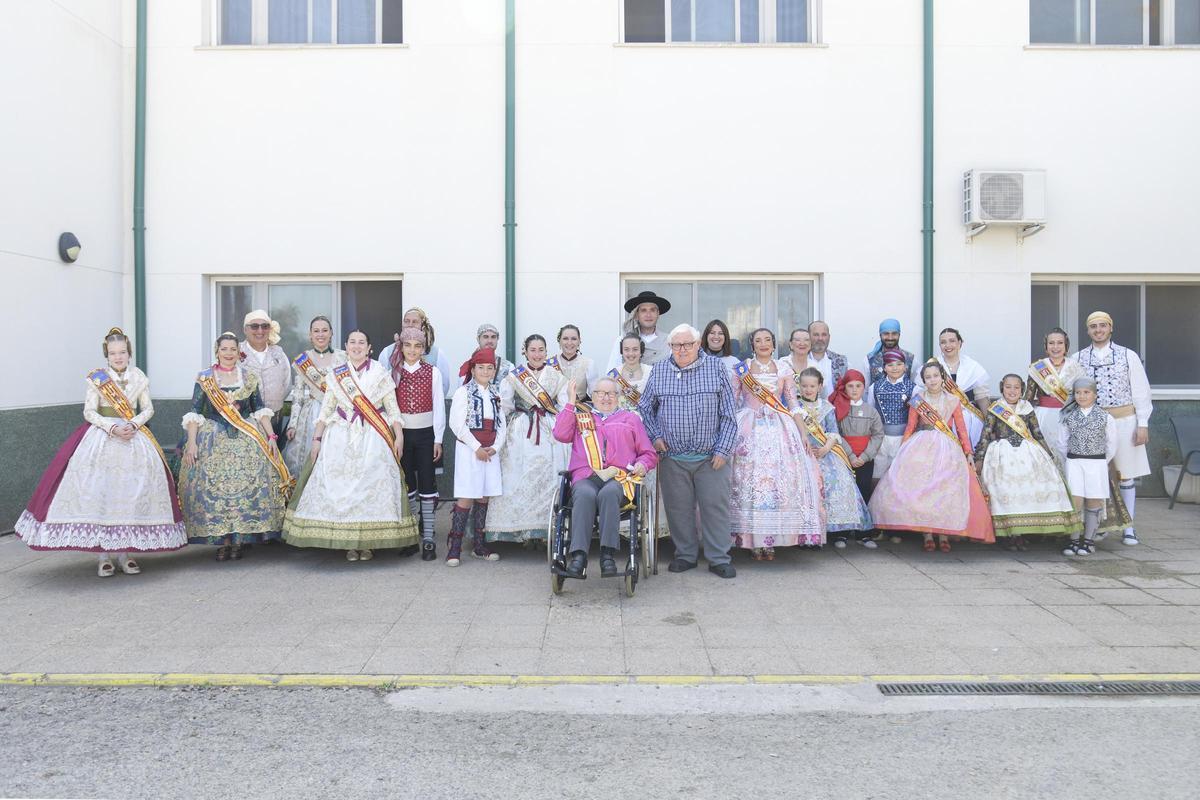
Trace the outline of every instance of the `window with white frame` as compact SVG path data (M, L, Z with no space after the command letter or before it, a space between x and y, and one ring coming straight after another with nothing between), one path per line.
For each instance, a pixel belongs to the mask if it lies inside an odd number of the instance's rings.
M749 357L751 351L747 340L752 331L761 327L770 328L776 335L780 356L790 351L787 344L791 330L809 325L814 316L815 281L811 279L751 280L738 277L700 280L646 280L631 278L626 280L626 297L631 297L643 291L653 291L671 302L671 310L660 318L658 329L664 333L679 324L687 323L702 331L711 320L718 319L724 322L730 331L733 354L741 358Z
M324 44L383 44L403 42L403 0L214 0L214 40L219 45Z
M1200 282L1111 282L1097 281L1034 282L1031 294L1031 355L1036 358L1044 355L1043 342L1046 334L1052 327L1060 327L1070 333L1072 353L1089 344L1085 319L1092 311L1103 310L1114 318L1113 341L1140 353L1152 387L1167 389L1200 389L1200 353L1190 332L1200 328Z
M701 42L751 43L810 43L818 40L815 33L819 0L622 0L622 34L624 43L678 43Z
M311 346L308 337L310 321L317 316L327 316L332 322L335 347L341 348L349 330L359 329L368 333L375 357L387 345L392 343L394 334L399 331L403 312L402 299L402 282L398 280L341 280L318 278L222 278L213 280L213 340L220 332L229 331L243 338L243 317L254 309L265 309L272 319L280 324L281 346L289 356L294 357Z
M1200 0L1030 0L1030 43L1037 44L1132 45L1152 46L1200 44Z

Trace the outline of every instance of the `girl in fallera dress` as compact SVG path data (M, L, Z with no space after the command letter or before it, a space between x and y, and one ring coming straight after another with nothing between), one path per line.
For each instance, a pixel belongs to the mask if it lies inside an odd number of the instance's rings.
M461 564L461 549L469 518L474 515L472 556L489 561L498 561L499 555L491 552L485 545L486 520L489 501L503 493L502 476L498 452L504 445L507 435L507 427L499 393L495 386L496 358L495 350L479 347L461 367L459 373L463 383L454 393L449 414L449 427L456 437L454 479L455 504L452 511L446 565L454 568Z
M973 467L972 453L959 400L944 390L945 371L939 362L923 365L920 375L925 387L924 392L911 401L903 444L888 470L873 492L869 506L877 528L915 531L924 533L923 549L928 552L940 548L943 553L951 551L950 535L991 543L995 540L990 512Z
M581 335L579 328L571 323L561 327L556 338L560 351L551 361L555 368L575 384L577 396L586 402L591 387L599 377L597 366L593 359L580 353Z
M333 368L312 441L312 465L303 475L285 516L284 540L296 547L342 550L350 562L369 561L377 549L410 548L417 544L417 526L408 506L408 498L400 463L404 448L404 432L390 371L369 357L371 348L367 333L355 330L346 337L347 363Z
M1019 375L1009 374L1002 379L1000 386L1001 398L991 405L975 454L976 469L989 502L996 536L1005 540L1007 550L1027 550L1024 535L1062 535L1078 531L1081 525L1050 447L1043 436L1034 409L1022 396L1025 390L1024 382Z
M194 388L191 411L181 421L186 432L178 492L190 543L217 545L216 561L236 560L243 557L243 546L280 538L284 509L293 480L279 452L271 424L274 412L262 402L258 376L240 366L237 337L226 331L215 341L216 364L198 374Z
M328 372L335 365L345 363L346 357L345 351L331 348L332 328L329 319L324 316L317 316L310 323L310 342L312 347L293 360L293 387L290 395L291 409L285 437L287 443L283 451L284 459L292 475L298 476L308 461L311 443L324 397Z
M825 530L844 548L849 532L858 532L858 538L864 539L873 528L871 514L855 480L855 476L848 462L853 454L839 433L836 409L830 402L822 398L823 374L815 367L808 367L799 374L799 387L801 416L814 423L813 427L823 432L824 442L820 441L815 431L806 425L808 444L820 466L823 489L822 495L825 514Z
M439 368L423 360L426 340L419 329L407 326L402 333L399 345L402 355L402 364L390 371L396 385L395 394L405 432L402 462L408 493L410 515L420 521L422 560L431 561L436 559L435 531L435 512L438 493L436 484L435 465L442 457L442 443L446 420L445 402L442 387L444 382Z
M737 403L737 435L732 462L730 513L734 546L751 550L755 560L773 560L777 546L819 546L825 542L825 511L822 503L820 467L806 443L800 422L794 418L796 397L794 377L786 362L774 358L776 343L773 333L766 328L754 331L749 339L754 356L738 366Z
M130 362L132 344L120 328L111 328L101 344L107 365L88 374L83 413L84 421L64 443L44 473L29 504L15 525L16 534L32 549L97 552L99 577L114 575L113 556L125 574L137 574L142 570L131 554L177 550L187 543L182 517L164 455L146 425L154 413L147 376Z
M1024 399L1033 405L1041 431L1050 445L1061 470L1066 470L1065 454L1058 450L1058 439L1061 411L1068 401L1074 380L1082 375L1083 371L1078 362L1067 358L1070 347L1069 335L1060 328L1053 328L1044 338L1045 358L1029 366L1029 378ZM1043 390L1041 383L1046 384L1047 388ZM1059 391L1054 391L1052 387L1058 387Z
M566 403L568 378L547 364L547 345L542 335L534 334L525 339L522 350L526 361L512 370L499 385L501 405L510 433L499 452L505 492L489 503L487 541L530 542L548 539L548 525L554 492L547 488L556 485L559 472L566 469L569 453L566 447L553 438L553 428L559 411Z

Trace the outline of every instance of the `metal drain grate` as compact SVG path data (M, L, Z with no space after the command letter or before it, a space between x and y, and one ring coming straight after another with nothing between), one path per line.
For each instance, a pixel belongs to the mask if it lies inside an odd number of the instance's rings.
M1146 681L1078 682L1074 681L1056 682L958 682L936 683L877 683L880 693L886 696L944 696L967 695L1110 695L1130 696L1135 695L1187 695L1200 694L1200 681Z

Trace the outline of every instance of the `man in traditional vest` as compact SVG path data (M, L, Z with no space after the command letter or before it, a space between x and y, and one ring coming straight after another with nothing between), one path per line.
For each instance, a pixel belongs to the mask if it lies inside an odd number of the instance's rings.
M623 309L630 315L625 324L622 335L618 337L610 354L607 370L620 367L622 360L620 347L623 336L632 333L639 334L645 346L640 363L651 366L670 356L670 350L665 337L657 334L657 324L660 316L667 313L671 307L670 302L651 291L644 291L626 301Z
M914 361L914 354L899 347L901 327L898 320L890 318L882 321L879 326L879 339L864 361L864 372L869 380L869 385L873 384L883 376L883 355L885 350L898 350L904 355L907 372L911 372Z
M845 375L848 369L848 361L845 356L828 349L831 337L829 326L823 321L817 320L810 323L808 327L811 344L811 350L808 357L809 364L817 369L822 373L824 380L822 391L822 397L828 398L839 380Z
M1118 436L1118 450L1112 462L1118 474L1120 493L1132 520L1135 514L1135 479L1151 474L1146 447L1148 440L1148 423L1153 410L1150 385L1143 363L1135 352L1112 342L1113 320L1106 312L1096 311L1087 316L1087 331L1092 344L1071 356L1080 366L1084 374L1095 380L1097 385L1097 402L1115 419ZM1133 526L1124 530L1123 545L1140 544Z

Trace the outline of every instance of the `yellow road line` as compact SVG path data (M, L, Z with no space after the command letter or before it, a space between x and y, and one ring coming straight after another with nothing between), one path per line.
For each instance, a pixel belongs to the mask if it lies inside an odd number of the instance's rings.
M100 687L280 687L396 689L413 688L549 686L564 685L642 685L687 687L733 685L840 685L868 682L907 682L918 683L941 682L1115 681L1136 682L1165 681L1199 681L1200 673L1080 673L1046 674L837 675L771 674L714 676L694 675L480 675L325 674L213 673L0 673L0 685L17 686Z

